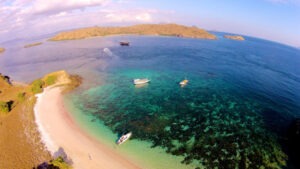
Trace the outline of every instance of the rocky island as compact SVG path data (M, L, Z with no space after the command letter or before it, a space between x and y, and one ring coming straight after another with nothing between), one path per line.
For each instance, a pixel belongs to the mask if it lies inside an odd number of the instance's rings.
M5 50L5 48L1 48L0 46L0 53L3 53Z
M224 38L235 40L237 40L241 41L245 40L243 36L237 35L224 35Z
M35 42L37 43L28 44L23 47L26 48L27 48L40 45L43 43L41 42Z
M217 39L215 35L211 34L204 30L196 27L191 27L175 24L142 24L138 25L123 27L97 27L99 26L73 30L59 33L50 39L49 40L53 41L68 40L72 40L81 39L99 36L117 35L124 34L147 35L173 36L178 37L194 38L211 39Z

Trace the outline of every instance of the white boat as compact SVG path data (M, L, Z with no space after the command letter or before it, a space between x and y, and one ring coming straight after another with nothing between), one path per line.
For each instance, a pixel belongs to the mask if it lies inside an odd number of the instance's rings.
M117 142L118 146L119 145L123 143L129 139L131 137L132 133L133 132L130 132L126 134L121 136Z
M133 82L135 85L144 84L150 82L150 80L146 78L142 79L134 79Z
M183 86L187 85L188 81L187 79L183 80L179 83L182 87Z

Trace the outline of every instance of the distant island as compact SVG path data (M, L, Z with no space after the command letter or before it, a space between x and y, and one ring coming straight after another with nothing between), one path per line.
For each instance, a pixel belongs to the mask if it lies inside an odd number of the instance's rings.
M204 30L196 27L191 27L175 24L140 24L142 25L138 25L123 27L97 27L99 26L73 30L59 33L50 39L48 39L52 41L71 40L81 39L99 36L117 35L126 34L149 35L171 36L180 37L194 38L211 39L217 39L215 35L211 34Z
M224 35L224 38L235 40L237 40L241 41L245 40L243 36L237 35Z
M42 42L38 42L36 43L28 44L23 47L26 48L27 48L40 45L42 44Z
M0 53L3 53L5 50L5 48L1 48L0 46Z

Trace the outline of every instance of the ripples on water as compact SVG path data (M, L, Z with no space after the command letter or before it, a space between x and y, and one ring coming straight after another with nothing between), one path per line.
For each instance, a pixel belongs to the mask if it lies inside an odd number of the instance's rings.
M266 41L250 38L242 42L233 41L221 38L216 41L160 37L147 37L125 36L131 43L131 47L122 47L118 46L119 37L97 38L78 41L56 42L48 42L40 46L8 52L4 55L11 56L9 60L1 58L0 62L1 70L20 79L25 77L35 78L45 73L59 69L66 69L72 72L80 74L85 77L85 84L75 95L82 110L102 120L114 132L120 134L130 130L134 133L133 139L150 141L154 147L159 146L164 147L167 153L184 156L183 163L191 163L209 168L258 168L262 165L266 168L281 168L287 164L286 131L291 121L299 116L300 90L299 50ZM145 86L138 87L132 86L132 78L151 78L151 83ZM186 77L191 82L186 86L182 88L177 83Z

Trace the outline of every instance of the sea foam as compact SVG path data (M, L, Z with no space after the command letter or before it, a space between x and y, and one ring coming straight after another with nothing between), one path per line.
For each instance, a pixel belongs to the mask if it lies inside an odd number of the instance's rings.
M45 88L43 93L38 94L34 95L37 97L36 105L35 103L34 109L35 121L37 125L39 133L40 133L41 137L41 139L47 149L53 156L56 151L57 151L58 147L53 141L50 136L46 131L46 125L42 123L41 118L41 113L46 113L44 112L40 112L39 109L40 103L41 105L42 98L45 94L45 90L47 90L47 88Z

